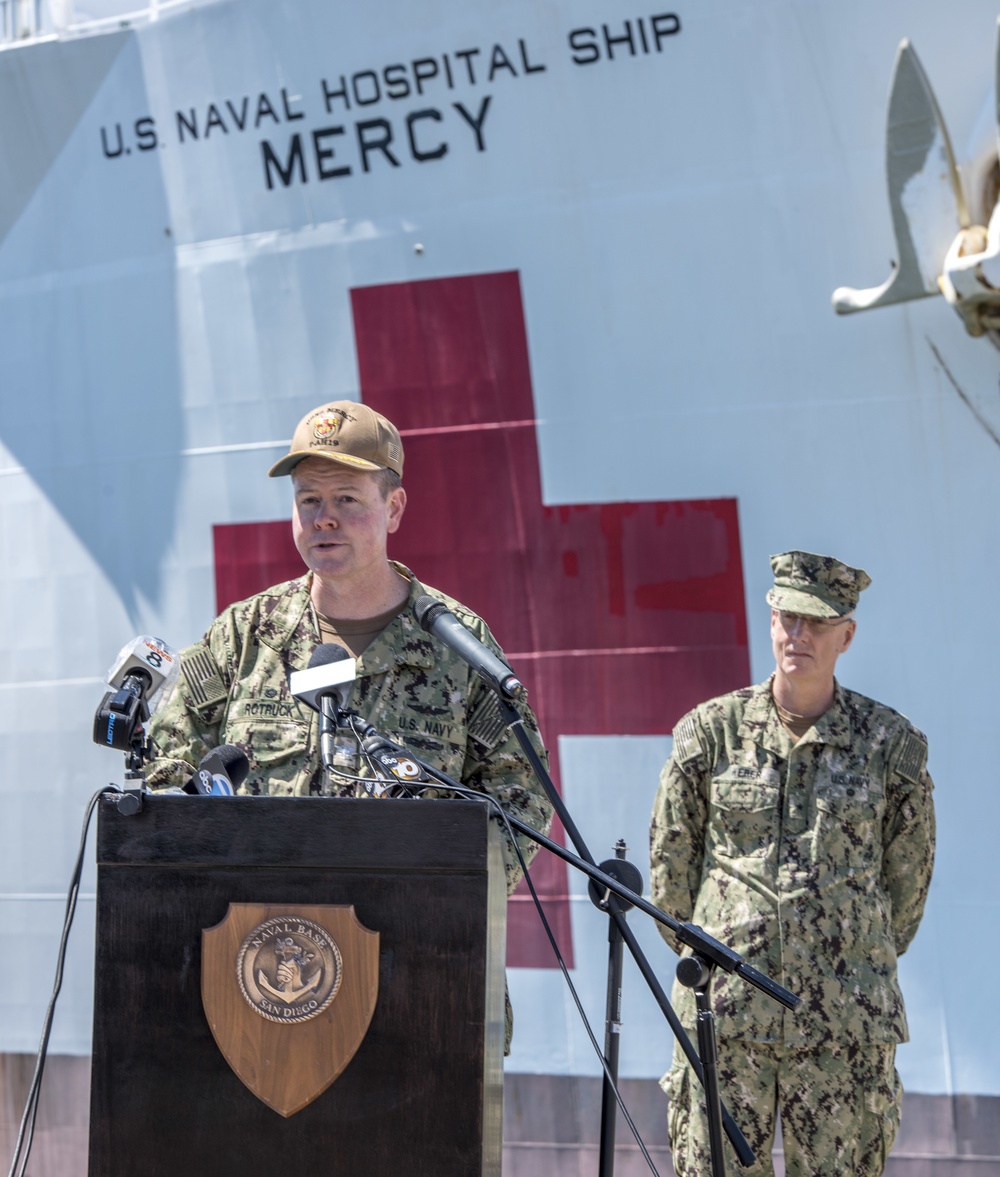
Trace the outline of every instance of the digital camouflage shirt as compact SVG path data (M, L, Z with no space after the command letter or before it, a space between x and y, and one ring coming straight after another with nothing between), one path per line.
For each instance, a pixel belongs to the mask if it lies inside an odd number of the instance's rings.
M146 775L150 788L184 784L210 749L228 743L243 749L251 764L241 794L364 796L363 786L325 772L319 754L319 715L289 693L289 673L306 668L321 639L310 600L310 574L229 606L213 623L202 639L181 652L181 672L173 694L156 710L149 728L156 755ZM444 594L420 584L404 567L396 566L411 581L408 604L357 660L357 677L349 704L382 735L409 748L433 766L464 785L494 797L504 809L544 833L550 826L552 808L512 733L502 725L494 694L466 663L419 627L412 614L412 603L425 592L441 600L495 653L503 655L482 619ZM509 893L523 873L505 831L503 843ZM525 729L544 762L545 756L534 715L527 706L520 707ZM367 766L351 758L351 737L347 738L344 770L369 777ZM523 835L517 839L527 862L538 846Z
M928 891L934 856L935 828L931 780L926 770L927 740L902 715L868 698L836 686L834 704L795 745L779 721L769 682L703 703L676 725L672 755L662 773L651 826L651 895L666 913L701 927L803 1000L790 1012L735 975L716 973L712 983L718 1035L728 1038L809 1048L832 1042L903 1042L909 1037L895 963L918 929ZM695 1026L694 991L675 984L674 999L686 1027Z

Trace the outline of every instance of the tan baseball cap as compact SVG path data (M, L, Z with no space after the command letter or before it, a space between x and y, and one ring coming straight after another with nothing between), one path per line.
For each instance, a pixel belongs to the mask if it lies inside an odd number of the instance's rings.
M344 400L330 402L310 411L296 427L288 454L270 468L269 477L289 475L296 465L305 458L320 457L348 466L369 471L389 469L402 477L403 449L399 433L390 421L364 404Z
M766 597L767 603L774 609L823 618L841 617L853 612L858 602L860 592L870 585L871 579L865 571L848 566L832 557L800 551L791 551L770 557L775 580Z

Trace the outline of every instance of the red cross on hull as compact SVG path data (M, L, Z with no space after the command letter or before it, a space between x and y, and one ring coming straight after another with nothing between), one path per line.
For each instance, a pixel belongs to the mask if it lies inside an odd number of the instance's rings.
M558 782L558 736L668 734L681 714L702 700L748 683L749 663L737 510L735 500L543 505L535 411L519 276L510 272L362 288L351 292L362 399L394 421L403 436L409 502L402 530L391 539L391 555L486 618L526 687L542 728ZM287 523L226 525L215 529L218 608L303 571ZM534 912L519 891L509 909L509 965L547 967L554 963ZM573 960L564 864L542 853L531 871L571 964ZM612 391L606 416L587 431L594 444L577 458L581 463L600 465L602 435L615 428ZM565 417L574 415L569 393Z

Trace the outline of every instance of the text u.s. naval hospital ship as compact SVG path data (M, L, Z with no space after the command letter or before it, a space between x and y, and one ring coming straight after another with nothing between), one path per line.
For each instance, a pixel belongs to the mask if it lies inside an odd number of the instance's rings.
M0 592L0 839L0 1047L4 1054L4 1140L11 1145L49 991L65 894L86 799L122 765L91 741L92 718L113 653L136 633L157 634L178 649L200 634L221 606L299 571L288 540L289 486L265 476L302 412L328 398L358 398L386 412L403 430L411 505L392 554L487 617L532 696L567 804L595 853L607 857L620 837L645 876L648 814L674 722L693 704L768 674L768 555L794 547L833 553L872 573L842 681L903 711L928 734L939 816L939 859L923 928L900 966L913 1038L897 1059L909 1096L892 1172L981 1173L1000 1164L1000 1030L990 1002L997 965L996 788L1000 459L1000 243L995 4L841 0L709 0L656 7L623 0L374 2L361 6L297 0L162 3L137 14L71 0L0 0ZM505 1172L530 1174L558 1153L594 1153L596 1061L529 902L510 903L508 965L517 1025L507 1076ZM89 869L58 1010L33 1161L39 1174L83 1172L92 989L94 876ZM605 1013L606 926L579 877L541 855L534 870L598 1037ZM625 971L620 1066L654 1155L668 1172L662 1099L652 1082L668 1065L672 1037L636 972ZM649 922L632 917L639 938L667 982L675 961Z

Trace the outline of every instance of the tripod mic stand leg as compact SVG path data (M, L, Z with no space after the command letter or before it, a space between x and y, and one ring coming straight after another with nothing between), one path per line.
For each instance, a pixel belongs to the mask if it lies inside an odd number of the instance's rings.
M721 1105L718 1075L718 1057L714 1015L711 1008L709 992L714 966L694 955L682 959L677 966L677 977L681 983L693 989L696 997L698 1050L703 1072L703 1087L707 1110L709 1143L712 1162L712 1177L726 1177Z
M622 971L625 916L632 905L591 881L589 888L590 898L598 908L609 915L609 948L604 1057L605 1066L602 1093L599 1177L613 1177L618 1096L617 1092L622 1004ZM601 870L637 893L641 893L643 884L642 876L636 867L626 859L627 845L622 838L614 846L616 857L601 864Z
M605 1061L608 1066L603 1078L602 1095L599 1177L612 1177L614 1170L614 1159L617 1113L617 1103L614 1087L618 1080L621 1015L623 943L622 937L614 922L609 921L609 953L605 1039Z

